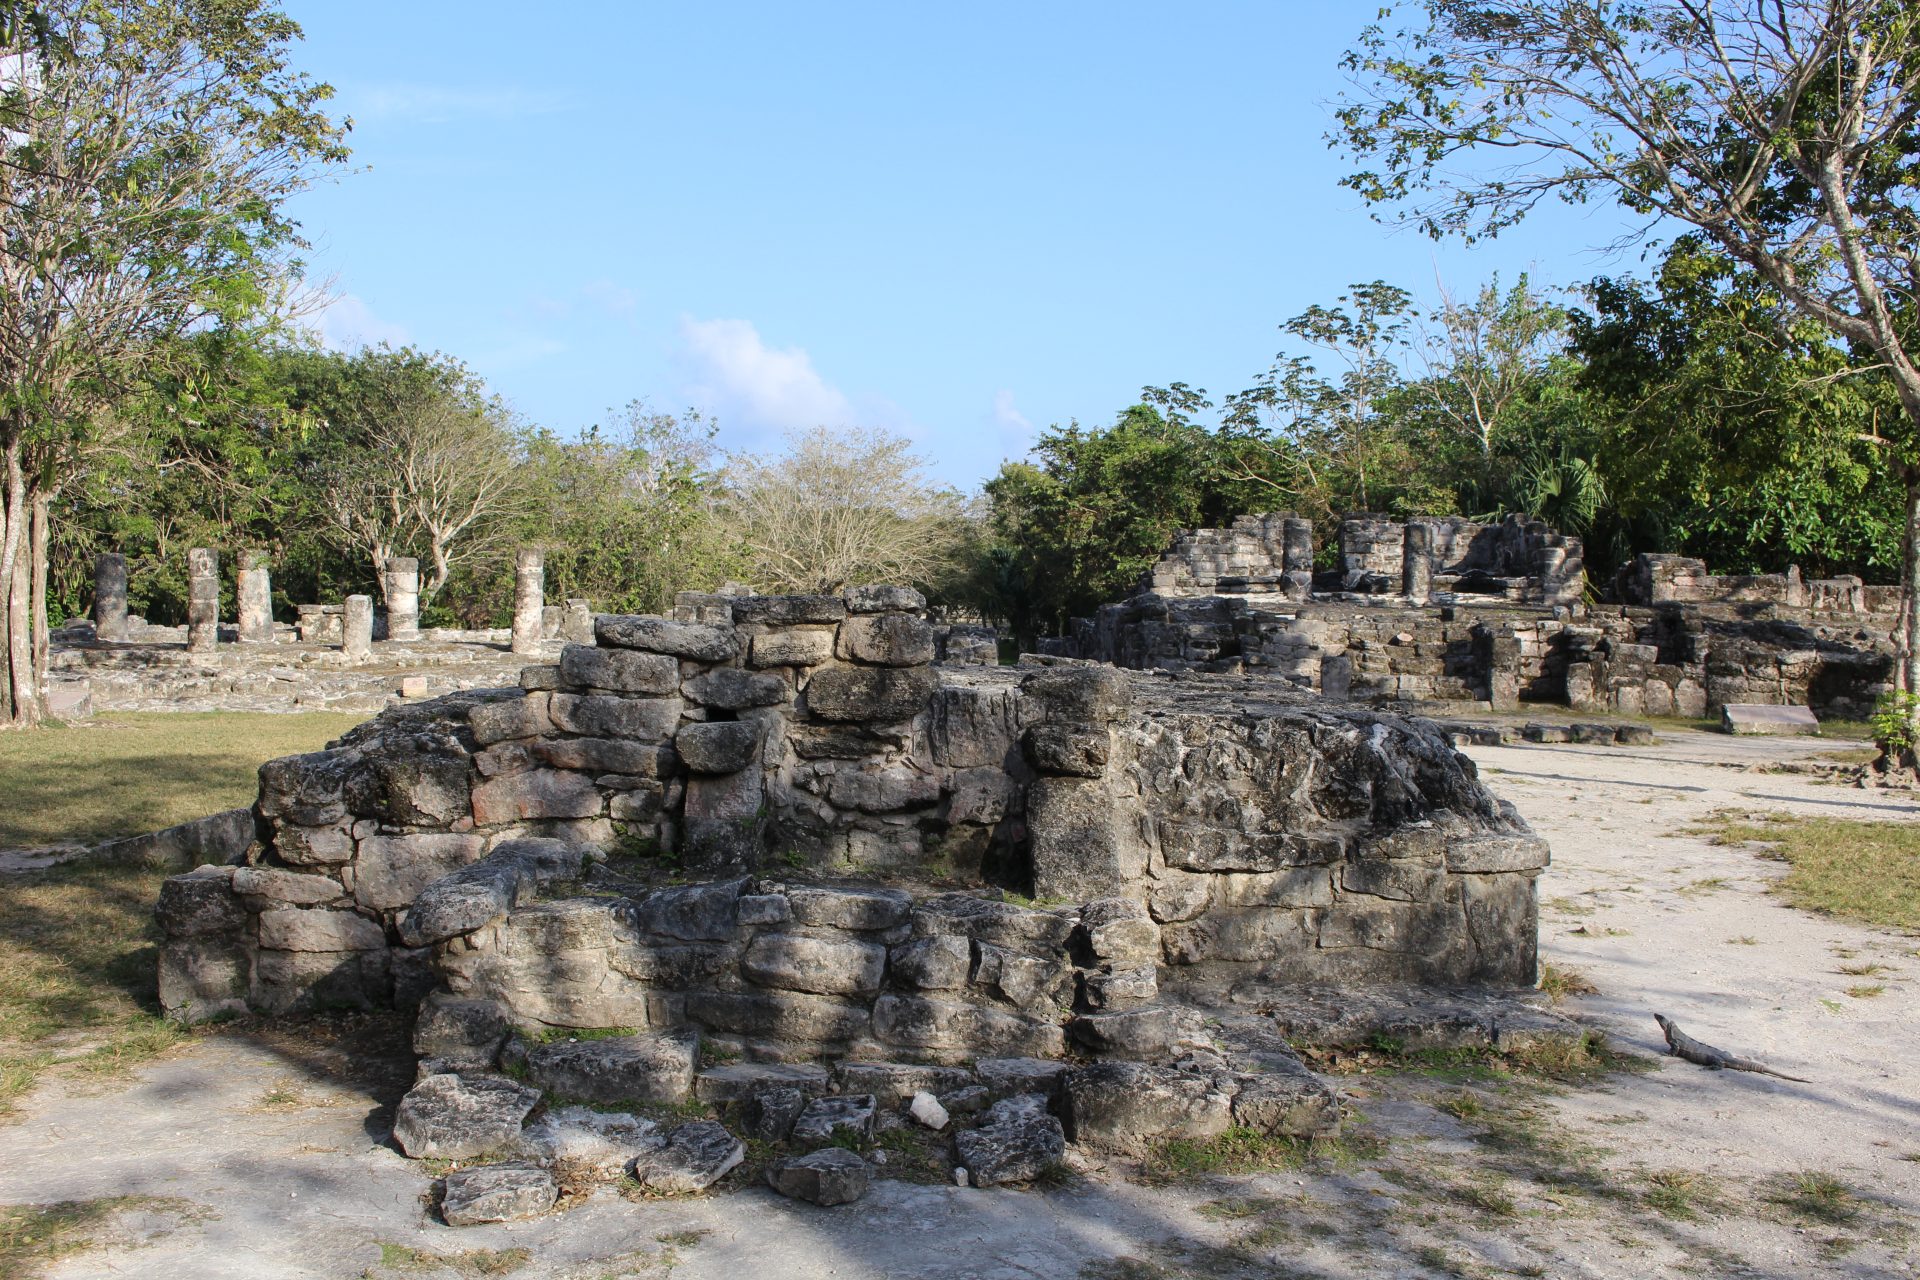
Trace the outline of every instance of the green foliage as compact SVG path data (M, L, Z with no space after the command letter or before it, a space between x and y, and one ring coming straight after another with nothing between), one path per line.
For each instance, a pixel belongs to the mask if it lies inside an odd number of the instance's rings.
M1889 690L1878 698L1870 722L1872 740L1882 755L1889 759L1898 760L1914 752L1920 733L1916 728L1916 719L1920 717L1920 696L1905 690Z

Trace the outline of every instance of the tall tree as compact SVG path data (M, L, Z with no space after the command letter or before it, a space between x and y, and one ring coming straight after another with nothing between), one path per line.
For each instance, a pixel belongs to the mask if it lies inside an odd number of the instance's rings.
M0 29L0 608L0 724L29 724L41 718L49 503L98 437L108 406L147 376L174 338L207 321L257 316L295 263L296 227L283 215L284 202L327 165L345 160L344 129L322 109L331 90L290 69L286 56L300 29L269 0L46 0L27 9L12 5Z
M1551 196L1577 202L1608 194L1653 224L1680 222L1766 281L1790 306L1874 358L1892 385L1905 419L1885 436L1887 460L1905 486L1905 643L1899 670L1904 688L1920 689L1920 358L1913 297L1920 280L1920 162L1920 10L1902 0L1428 0L1422 26L1368 26L1346 61L1360 88L1339 110L1336 137L1369 167L1344 180L1370 201L1393 203L1428 233L1473 238L1497 234ZM1474 153L1499 155L1498 168L1477 173L1464 165Z

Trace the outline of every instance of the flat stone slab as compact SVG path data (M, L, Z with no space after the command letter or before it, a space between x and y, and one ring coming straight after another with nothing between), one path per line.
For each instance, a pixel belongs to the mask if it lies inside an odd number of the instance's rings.
M986 1113L979 1127L956 1134L955 1151L958 1167L965 1169L973 1186L989 1186L1032 1181L1065 1156L1066 1139L1060 1121L1047 1112L1047 1099L1039 1095L1021 1095L998 1102Z
M825 1207L853 1202L865 1194L871 1183L871 1171L866 1161L854 1152L840 1147L829 1147L809 1154L776 1161L768 1170L768 1183L781 1194Z
M831 1077L826 1069L818 1066L769 1063L731 1063L700 1071L695 1080L695 1096L703 1102L733 1102L744 1101L758 1094L782 1088L795 1088L812 1097L826 1093L831 1085Z
M1805 707L1749 704L1726 704L1722 710L1722 727L1725 732L1738 735L1816 735L1820 732L1818 721L1810 709Z
M550 1092L588 1102L617 1103L632 1101L679 1102L687 1098L694 1082L700 1039L697 1028L617 1037L557 1041L533 1050L527 1059L532 1081Z
M507 1164L459 1169L446 1177L442 1202L442 1217L451 1226L477 1225L530 1218L551 1210L557 1198L558 1189L548 1171L529 1164Z
M518 1141L524 1119L541 1098L540 1091L499 1077L464 1077L449 1073L432 1075L418 1082L399 1102L392 1135L409 1158L471 1159Z
M636 1158L630 1171L636 1182L649 1191L663 1195L690 1194L705 1190L744 1159L746 1146L715 1121L697 1121L677 1127L668 1135L666 1146Z

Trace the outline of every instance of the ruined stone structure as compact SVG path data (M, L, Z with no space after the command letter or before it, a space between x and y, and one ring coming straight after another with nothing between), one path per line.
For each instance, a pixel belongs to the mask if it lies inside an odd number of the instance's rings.
M1232 530L1185 533L1148 576L1157 588L1073 622L1067 637L1042 642L1044 652L1144 669L1271 674L1328 697L1377 702L1477 702L1504 711L1528 701L1566 705L1576 710L1703 718L1730 704L1800 705L1826 716L1863 719L1891 677L1898 589L1865 587L1855 578L1802 582L1799 573L1738 578L1708 576L1697 559L1641 555L1618 576L1623 605L1588 607L1579 596L1584 566L1579 542L1515 517L1487 526L1455 518L1400 524L1377 516L1349 516L1338 531L1339 568L1315 574L1311 590L1259 570L1277 523L1293 526L1292 517L1243 517Z
M419 639L419 561L412 557L394 557L387 560L382 571L383 591L387 607L387 640L408 644Z
M242 554L236 581L238 640L246 644L270 643L275 639L272 613L272 594L270 570L266 553L261 551L247 551Z
M188 552L189 580L187 647L193 651L209 651L217 646L219 638L219 610L220 588L217 553L203 548L194 548Z

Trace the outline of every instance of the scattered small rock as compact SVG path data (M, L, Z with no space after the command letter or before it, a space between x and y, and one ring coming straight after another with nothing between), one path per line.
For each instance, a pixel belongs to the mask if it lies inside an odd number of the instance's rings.
M986 1114L980 1127L957 1134L955 1144L960 1164L975 1185L984 1186L1030 1181L1065 1156L1066 1143L1061 1124L1046 1109L1046 1099L1039 1095L1021 1095L996 1103Z
M917 1121L928 1129L936 1131L944 1129L949 1121L948 1112L932 1094L923 1091L914 1094L909 1104L909 1114Z

